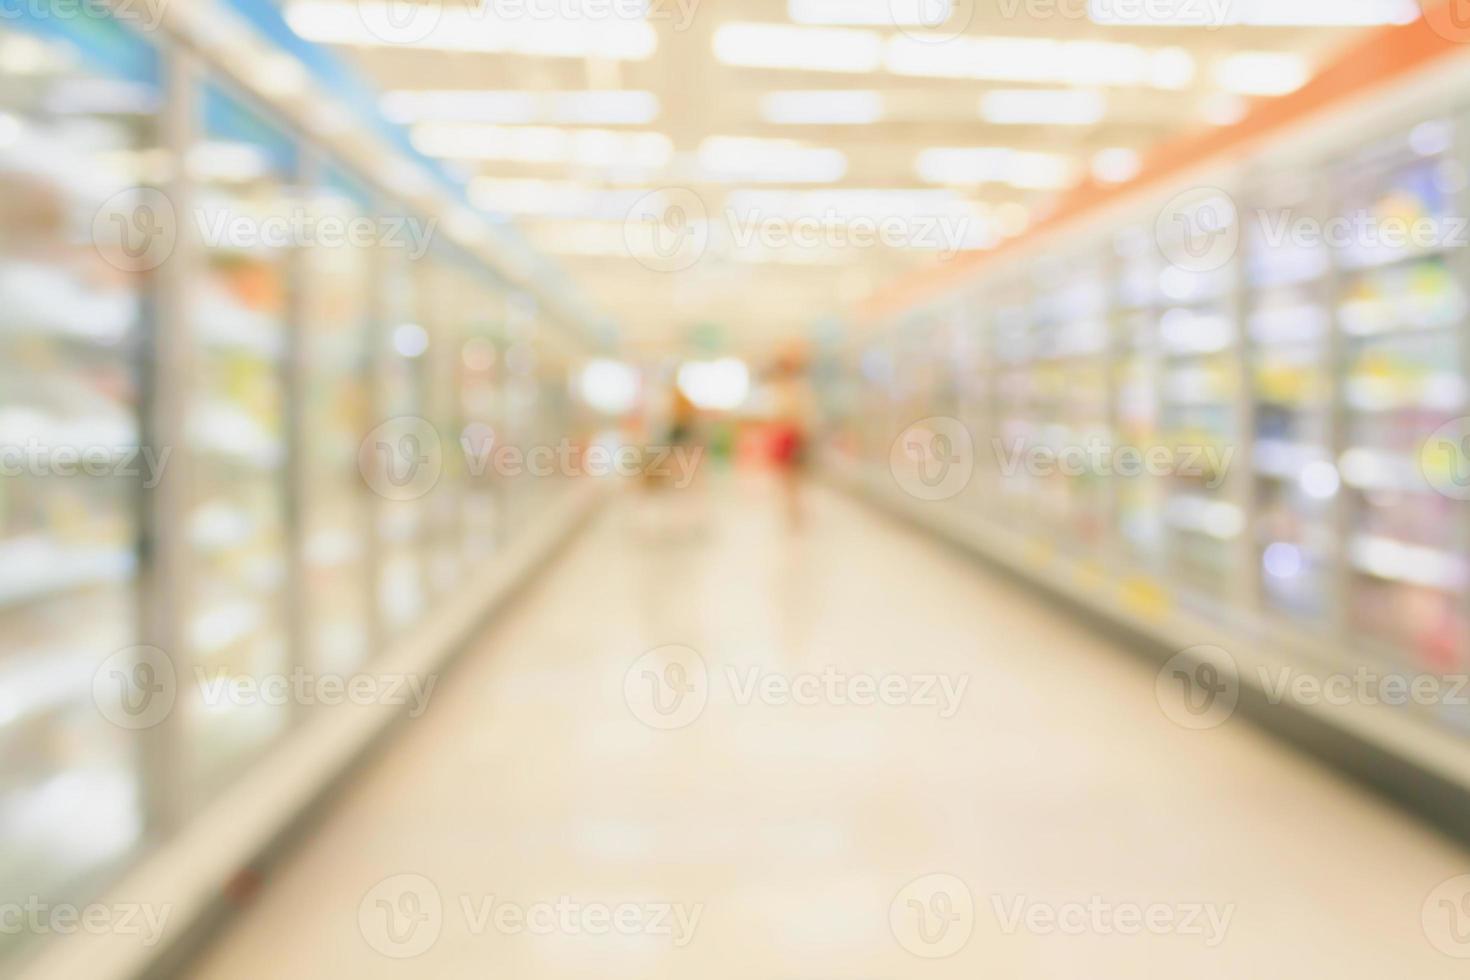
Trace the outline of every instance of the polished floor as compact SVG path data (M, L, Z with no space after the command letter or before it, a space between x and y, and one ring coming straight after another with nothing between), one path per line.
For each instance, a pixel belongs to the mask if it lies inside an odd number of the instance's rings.
M1157 705L1153 671L1034 596L828 489L809 488L804 528L789 534L771 486L730 479L655 501L618 500L436 687L432 703L350 787L187 975L204 978L783 978L1398 978L1464 977L1470 966L1435 949L1421 915L1435 886L1470 869L1468 855L1390 807L1236 720L1203 732L1177 727Z

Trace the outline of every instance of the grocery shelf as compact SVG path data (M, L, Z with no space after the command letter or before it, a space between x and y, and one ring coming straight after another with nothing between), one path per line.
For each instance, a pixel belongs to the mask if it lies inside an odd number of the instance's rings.
M970 487L951 500L898 499L895 504L962 538L1007 537L1004 559L1049 581L1111 581L1117 592L1099 603L1104 614L1121 620L1185 609L1231 650L1257 650L1267 637L1303 669L1374 669L1440 675L1470 672L1470 506L1443 490L1450 475L1422 457L1426 439L1470 405L1470 252L1443 241L1383 247L1370 239L1335 242L1325 233L1361 221L1455 228L1470 211L1470 107L1427 68L1388 85L1359 116L1323 111L1250 146L1251 153L1180 163L1132 189L1078 192L1075 217L1062 214L974 266L963 283L955 272L924 296L901 290L869 306L860 342L826 341L819 378L856 387L856 396L827 398L830 458L869 484L905 427L945 412L947 393L898 389L899 370L858 370L883 353L911 347L916 322L954 320L968 330L974 390L994 393L959 417L977 449ZM1108 471L1046 478L994 468L985 449L993 431L1007 444L1061 449L1099 438L1108 446L1162 449L1177 463L1186 448L1230 462L1127 476ZM1418 763L1413 734L1436 724L1451 741L1470 733L1465 711L1403 709L1376 720L1407 763ZM1201 199L1215 201L1208 239L1229 233L1231 249L1208 256L1181 237ZM1074 293L1104 296L1101 330L1093 307L1072 300ZM1456 78L1470 77L1470 63L1447 55Z
M237 57L289 49L321 77L320 99L352 103L361 93L341 65L273 30L280 13L262 0L203 1L168 9L158 31L141 31L96 9L74 20L21 11L0 21L0 55L24 49L26 79L0 91L0 439L8 445L106 449L108 475L25 473L0 485L0 707L0 893L84 902L241 786L273 751L291 752L314 715L312 705L242 707L205 693L195 676L222 682L300 668L346 676L374 667L388 651L465 596L465 569L486 576L548 511L542 502L511 518L504 481L488 473L472 496L450 450L442 479L426 499L400 504L377 495L362 443L373 426L404 414L430 418L452 448L469 418L508 433L512 390L527 439L577 438L574 410L558 393L587 330L570 289L546 302L555 271L468 212L462 187L413 152L402 132L377 119L348 133L326 132ZM285 217L299 208L349 219L394 216L445 229L421 262L384 243L337 249L302 241L278 248L231 236L227 219ZM136 685L144 647L165 651L178 677L178 707L162 721L135 729L111 722L96 700L100 684ZM126 209L147 191L175 206L179 234L159 265L133 249ZM229 44L199 43L199 15L228 24ZM395 349L395 329L420 324L428 350ZM30 949L0 934L0 973ZM526 373L512 377L502 368L509 345L520 344ZM492 347L492 367L473 376L456 365L485 360L471 342ZM99 96L74 105L52 95L80 86ZM415 170L432 178L407 189L391 176ZM486 312L518 310L519 324Z

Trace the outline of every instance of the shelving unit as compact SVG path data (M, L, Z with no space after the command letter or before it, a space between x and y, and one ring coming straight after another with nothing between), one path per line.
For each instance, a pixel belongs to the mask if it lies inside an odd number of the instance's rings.
M1444 489L1470 482L1466 458L1423 451L1433 431L1470 413L1470 255L1464 218L1470 215L1470 106L1423 81L1373 108L1373 126L1326 115L1243 157L1227 156L1184 177L1168 175L1075 225L1053 227L983 263L977 274L859 331L866 339L845 357L872 379L904 367L892 352L912 348L916 320L962 315L983 326L980 350L966 358L981 409L961 401L956 415L972 433L994 432L1002 446L1078 447L1094 432L1110 446L1165 450L1176 462L1169 475L1040 477L1024 468L985 474L961 511L974 539L1002 541L1001 557L1049 583L1073 583L1120 618L1159 623L1187 616L1238 640L1242 650L1278 649L1304 669L1452 675L1470 669L1470 505ZM1217 192L1227 196L1232 223L1206 229L1240 236L1220 261L1196 262L1173 236L1192 226L1170 210ZM831 425L861 430L862 472L881 484L896 428L876 410ZM1403 709L1388 726L1434 721L1470 733L1470 711L1446 705ZM1229 464L1181 474L1186 457L1203 465L1205 449ZM942 503L905 500L938 524ZM938 402L911 407L913 418L941 412ZM1425 230L1459 241L1424 240Z
M422 656L432 620L469 621L463 607L535 554L545 530L506 519L506 482L485 474L478 504L471 507L458 435L480 421L499 427L510 414L503 371L515 364L517 424L542 441L579 436L580 419L567 401L568 358L581 356L582 330L557 303L521 320L512 358L500 309L531 309L546 280L514 288L500 271L505 244L479 235L460 188L394 182L406 143L384 139L382 120L360 119L349 140L314 125L313 109L267 89L250 67L285 36L255 29L280 13L244 0L230 4L228 38L201 44L193 19L172 14L147 37L93 7L72 20L16 10L0 21L0 422L0 751L0 894L57 902L89 902L146 852L184 840L216 803L257 780L268 749L308 735L323 707L203 697L200 683L305 672L348 678L387 657ZM370 430L399 413L428 417L445 438L445 480L423 499L400 506L373 493ZM398 215L434 232L430 257L411 259L390 243L257 242L268 217L294 230L303 214L342 221ZM156 645L175 665L178 701L159 723L134 730L109 720L95 685L136 683L132 649ZM318 86L313 97L350 104L350 72L295 49ZM106 451L109 473L60 476L47 460L57 446ZM167 218L156 194L174 209L169 249L152 263L145 250ZM0 934L0 974L37 938ZM422 349L397 336L404 323L422 327ZM503 568L497 552L529 542ZM438 591L430 589L430 558L439 561Z
M132 745L93 707L92 683L110 654L137 642L142 494L145 481L142 370L152 324L142 278L105 260L90 238L95 218L109 200L137 186L157 137L150 116L160 97L158 56L144 40L103 29L79 41L52 27L0 20L0 63L25 63L31 71L0 88L0 442L6 466L0 485L0 753L0 894L13 897L86 891L134 852L144 838L141 765ZM101 469L79 470L82 453L92 453ZM17 940L0 933L0 956Z

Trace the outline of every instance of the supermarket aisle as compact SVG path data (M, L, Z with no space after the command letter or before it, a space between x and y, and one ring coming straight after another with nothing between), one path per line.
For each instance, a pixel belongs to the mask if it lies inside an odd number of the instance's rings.
M1436 883L1470 869L1466 854L1241 724L1195 734L1173 727L1155 704L1152 672L1021 591L831 491L813 490L814 518L800 536L786 535L770 488L738 482L707 500L708 534L654 537L630 500L615 505L505 622L441 682L434 704L347 793L191 977L683 977L1453 977L1464 967L1433 950L1421 926L1421 906ZM699 693L655 710L640 695L644 652L674 642L694 647L708 666L708 705L690 721ZM941 675L931 705L781 704L779 681L811 673L830 703L861 692L840 683L854 674L901 676L916 695L924 675ZM1130 910L1150 917L1159 936L1140 929ZM689 688L698 665L682 661Z

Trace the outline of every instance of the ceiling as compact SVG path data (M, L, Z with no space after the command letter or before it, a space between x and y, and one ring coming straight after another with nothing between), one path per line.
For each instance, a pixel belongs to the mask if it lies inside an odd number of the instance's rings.
M1360 27L1240 25L1238 21L1359 17L1372 22L1413 17L1413 0L487 0L474 8L459 0L290 0L287 20L306 38L336 44L385 91L385 111L410 126L419 149L447 160L471 182L472 201L517 223L530 241L558 260L635 346L680 347L692 341L740 350L806 334L815 318L853 304L896 277L1021 233L1061 189L1082 179L1122 180L1137 163L1133 154L1175 133L1237 119L1250 100L1289 90Z

